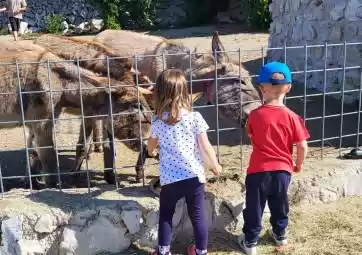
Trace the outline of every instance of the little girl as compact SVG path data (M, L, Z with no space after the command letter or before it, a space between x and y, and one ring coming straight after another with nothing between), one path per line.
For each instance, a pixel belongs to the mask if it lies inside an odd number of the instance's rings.
M173 69L169 69L164 71L158 76L154 90L156 102L156 116L152 124L152 128L150 137L148 141L148 152L150 156L155 156L154 152L158 144L160 145L160 182L162 187L160 195L160 209L158 235L158 246L156 251L151 254L157 255L170 255L170 249L172 230L172 220L176 204L181 198L185 197L188 211L193 226L196 245L188 246L188 255L195 255L207 254L208 232L208 226L206 218L204 201L205 197L205 177L202 159L200 153L201 148L204 152L203 156L211 165L214 176L218 176L222 169L217 160L215 153L208 139L206 132L209 127L199 112L191 112L191 98L188 92L187 83L184 74L180 71Z

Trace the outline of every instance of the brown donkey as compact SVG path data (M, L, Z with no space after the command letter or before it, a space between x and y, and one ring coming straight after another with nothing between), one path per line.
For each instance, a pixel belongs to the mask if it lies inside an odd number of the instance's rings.
M62 36L45 34L34 40L34 43L41 46L64 59L69 60L79 61L79 65L96 73L99 73L107 77L109 72L109 77L119 80L123 79L125 72L133 72L132 65L133 63L132 58L123 57L114 53L107 47L101 44L91 40L78 39ZM95 152L101 152L102 150L101 141L102 137L101 121L91 121L93 127L92 129L93 133L94 149ZM107 62L107 57L109 58Z
M59 116L61 108L77 108L80 103L80 96L82 96L85 115L105 115L104 127L108 133L112 131L110 105L112 104L113 124L115 137L119 139L135 138L135 140L124 142L130 149L138 151L141 145L137 138L148 136L150 128L151 116L149 105L145 99L135 86L123 86L122 82L111 80L111 86L118 85L117 89L112 88L111 94L107 89L99 89L101 85L96 75L91 71L81 68L74 68L74 64L67 62L55 55L46 51L40 47L27 45L21 41L15 47L3 41L0 53L0 61L9 63L0 66L0 73L2 77L0 83L0 128L11 128L25 124L34 138L35 149L42 166L42 172L48 174L45 178L46 186L54 186L60 180L56 180L57 164L53 138L53 124L52 115ZM105 171L105 178L110 179L114 177L113 172ZM140 108L144 111L149 111L141 114L136 114ZM79 91L79 81L84 89ZM24 62L29 60L30 58L33 62Z
M227 54L217 32L214 33L210 42L211 48L211 54L207 55L193 52L183 44L157 36L152 36L130 31L120 30L105 30L97 35L94 40L106 46L118 55L127 56L131 56L137 53L137 63L133 63L135 68L137 64L137 70L146 74L153 80L166 68L178 68L184 71L188 78L192 76L193 80L203 79L207 81L193 81L192 92L208 92L208 98L212 94L218 94L218 104L229 104L220 107L220 114L227 120L239 123L244 123L250 111L261 105L259 94L252 84L249 72L244 67L241 63L234 63ZM217 90L212 93L210 89L215 89L216 85L215 78L217 78Z
M217 32L214 33L210 42L211 48L211 52L209 55L199 54L195 51L193 52L187 47L181 43L157 36L152 36L130 31L120 30L105 30L97 35L94 40L106 46L118 55L127 56L137 55L136 61L133 66L139 71L144 73L149 76L151 80L155 80L160 73L165 69L170 68L178 68L184 71L187 77L192 76L192 80L203 80L201 81L193 81L189 91L193 93L206 92L209 103L217 94L218 100L220 115L223 119L244 127L248 114L253 110L260 106L261 102L259 94L252 84L249 72L244 67L241 63L234 63L227 54ZM136 168L140 168L145 160L141 158Z

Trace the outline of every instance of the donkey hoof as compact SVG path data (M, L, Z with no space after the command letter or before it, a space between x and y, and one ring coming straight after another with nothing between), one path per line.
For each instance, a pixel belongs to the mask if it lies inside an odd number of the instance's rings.
M104 174L104 180L109 184L115 184L115 176L114 172L110 170L111 171L105 171Z

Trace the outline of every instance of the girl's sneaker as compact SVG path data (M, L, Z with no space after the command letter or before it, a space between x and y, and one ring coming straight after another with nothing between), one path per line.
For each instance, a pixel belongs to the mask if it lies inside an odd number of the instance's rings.
M206 253L199 254L197 253L195 245L190 245L189 247L188 245L187 251L187 255L207 255L207 251Z
M151 255L158 255L160 254L156 251L154 251L147 254ZM169 252L165 255L172 255L171 252Z
M277 236L273 231L271 227L268 231L269 234L277 246L283 246L287 244L287 239L286 235L281 236Z
M154 251L147 253L150 255L157 255L162 254L158 252L158 248L157 247ZM164 255L172 255L171 252L168 252Z
M250 255L256 255L257 253L256 247L256 243L250 243L246 241L244 235L241 235L238 242L241 249L245 254Z

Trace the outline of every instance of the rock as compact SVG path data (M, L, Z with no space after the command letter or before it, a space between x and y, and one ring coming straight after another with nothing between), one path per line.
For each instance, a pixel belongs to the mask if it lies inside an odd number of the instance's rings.
M95 32L93 33L99 32L101 31L104 25L104 23L103 19L92 19L90 22L90 28L91 32Z
M158 225L159 213L160 212L155 211L151 210L153 211L149 211L146 216L146 223L147 227L152 228Z
M78 25L75 29L75 33L79 34L81 33L85 33L83 32L89 31L89 26L88 22L82 22L82 23Z
M73 228L65 227L67 228L64 228L62 237L63 239L60 244L59 251L59 255L75 255L78 247L79 246L78 243L76 235L76 230Z
M37 27L30 27L29 30L31 33L37 33L41 31L41 28Z
M138 210L131 210L129 211L124 211L121 213L121 217L130 234L134 234L140 231L140 225L142 222L142 213Z
M69 26L67 22L66 21L62 21L61 26L62 31L64 32L64 31L69 29Z
M16 255L20 254L21 250L19 242L22 238L22 228L21 230L22 222L22 217L20 216L15 216L2 221L1 228L2 238L2 242L4 246L5 254L11 254Z
M53 217L50 215L46 214L41 216L40 217L36 223L34 227L34 230L39 233L51 233L55 230L57 226L56 226L54 217Z
M157 198L140 197L140 193L136 190L134 195L123 196L117 191L102 190L102 195L89 199L86 190L55 192L42 201L44 193L34 191L31 197L24 197L22 192L16 190L8 196L0 200L0 215L2 239L3 245L0 249L0 255L36 254L85 255L108 254L124 254L126 250L131 244L145 248L153 248L157 242L158 223L159 211ZM333 158L319 163L314 176L295 175L290 186L289 195L291 204L295 205L303 203L325 203L345 196L362 195L362 189L360 184L362 180L361 160L343 161ZM242 184L233 180L227 180L207 185L205 200L207 217L210 231L215 229L219 232L225 233L232 231L239 232L243 224L242 211L244 207L245 191ZM193 235L192 226L187 213L186 202L182 198L176 206L173 222L173 241L189 240ZM52 201L47 205L49 197ZM269 211L266 206L265 213Z
M116 218L120 217L115 211L105 208L103 208L98 211L92 211L95 213L90 213L91 210L81 213L82 217L79 217L71 222L79 225L84 224L81 228L74 225L72 227L66 227L63 232L60 248L61 254L93 255L104 252L111 253L115 253L123 251L129 247L131 243L130 237L126 234L128 230L120 224ZM86 219L84 220L79 221L81 219Z

